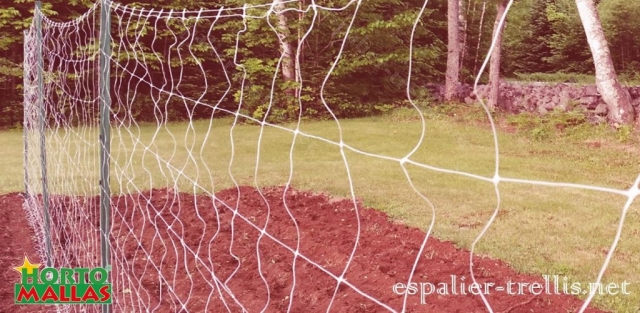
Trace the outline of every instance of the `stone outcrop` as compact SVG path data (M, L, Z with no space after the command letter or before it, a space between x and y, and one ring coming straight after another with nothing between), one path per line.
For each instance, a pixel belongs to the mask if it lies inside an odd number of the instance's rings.
M513 113L527 112L545 114L553 110L568 111L576 109L582 109L595 116L605 116L609 113L607 106L602 99L595 85L582 85L567 83L554 84L533 82L525 83L503 82L500 87L500 100L497 106L500 110ZM458 89L458 98L469 104L477 102L478 97L486 99L489 93L489 87L485 85L478 85L478 95L474 94L472 85L460 85ZM426 84L425 87L436 101L442 101L444 93L444 85L434 84ZM640 86L625 87L630 93L636 112L640 112Z

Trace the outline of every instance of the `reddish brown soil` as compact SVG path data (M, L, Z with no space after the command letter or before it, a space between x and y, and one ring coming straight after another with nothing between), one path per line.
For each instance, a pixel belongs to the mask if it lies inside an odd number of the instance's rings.
M44 312L52 309L51 307L37 306L18 306L14 305L14 285L20 280L20 275L13 268L21 265L26 254L32 263L42 263L34 248L34 234L27 221L25 212L22 207L23 203L23 196L17 193L13 193L6 195L0 195L0 226L0 268L0 312Z
M335 294L336 280L305 260L297 258L293 267L293 253L266 236L259 242L259 261L269 292L258 271L257 243L260 232L223 205L238 207L238 212L253 224L263 228L267 219L267 206L256 190L248 187L219 192L215 201L210 197L175 193L165 190L154 190L113 199L114 211L112 239L114 268L112 273L117 312L141 311L145 308L155 308L159 312L179 312L183 302L189 312L227 312L224 302L233 313L242 311L227 292L218 289L226 281L226 287L249 312L259 312L266 306L268 312L286 312L292 298L291 312L326 312L332 297L331 312L383 312L389 311L342 283ZM341 274L350 257L356 238L358 222L352 201L331 199L326 196L291 190L286 197L286 203L299 228L299 234L283 203L283 188L274 188L263 191L271 210L266 231L293 250L299 243L300 253L337 276ZM358 206L361 233L356 251L344 278L364 293L398 311L402 310L403 296L394 294L392 287L398 283L406 283L425 235L421 230L391 223L383 212ZM430 238L413 277L414 282L450 283L453 274L459 283L464 279L469 285L469 252L455 248L453 244ZM574 312L583 302L571 296L542 294L535 296L526 291L520 295L512 295L492 289L487 298L495 312ZM473 294L455 295L428 295L421 304L419 295L408 296L407 312L488 312L481 298ZM508 282L544 282L541 278L517 273L506 264L498 260L475 258L476 280L506 287ZM28 237L26 221L22 218L21 199L15 195L2 196L5 222L2 235L3 243ZM4 269L19 262L27 247L9 246L1 261ZM3 304L10 298L6 293L19 276L15 272L0 282ZM199 254L199 261L184 246ZM213 282L212 268L219 282ZM290 294L295 276L295 286L291 299ZM229 251L242 262L238 263ZM87 203L95 203L96 199L90 199ZM591 308L588 312L602 312ZM156 267L163 268L159 274Z

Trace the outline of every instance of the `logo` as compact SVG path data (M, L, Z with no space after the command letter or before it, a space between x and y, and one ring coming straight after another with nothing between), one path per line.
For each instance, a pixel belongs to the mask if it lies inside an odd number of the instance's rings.
M92 268L62 268L58 269L47 267L40 269L41 264L32 264L25 254L25 257L22 265L13 269L21 274L21 281L15 285L14 300L16 304L111 304L112 300L111 293L111 284L107 283L108 277L108 270L100 267Z

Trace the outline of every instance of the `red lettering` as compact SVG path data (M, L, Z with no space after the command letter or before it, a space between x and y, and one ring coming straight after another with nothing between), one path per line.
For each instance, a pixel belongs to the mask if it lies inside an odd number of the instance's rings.
M24 301L21 299L26 298L26 302L32 298L37 302L39 301L39 297L34 286L31 287L29 291L26 291L25 287L21 285L21 287L16 298L16 302L20 302Z
M102 286L99 291L102 296L103 297L99 300L102 302L105 302L109 300L111 296L109 289L109 286Z
M62 302L69 302L70 300L71 299L66 296L66 291L67 291L64 285L60 285L59 288L59 296L61 297L58 299Z
M53 300L55 302L59 301L58 300L58 295L56 294L54 289L50 286L48 286L41 298L41 301L44 302L49 300Z
M82 296L82 301L85 302L90 299L94 301L92 302L97 302L99 301L99 297L95 291L92 286L89 286L86 291L83 297Z
M81 302L82 300L82 299L78 297L77 292L77 287L76 285L72 285L71 288L71 301L74 302Z

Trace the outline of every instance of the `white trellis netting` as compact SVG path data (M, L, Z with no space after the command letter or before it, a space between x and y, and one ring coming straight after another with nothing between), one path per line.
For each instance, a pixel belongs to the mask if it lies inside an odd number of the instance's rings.
M498 202L493 215L474 243L471 253L500 210L500 183L516 183L585 189L617 194L627 197L619 229L597 280L601 279L619 239L627 210L639 193L637 181L630 190L622 190L566 183L534 181L500 176L500 153L495 139L495 174L490 178L413 161L412 156L423 143L426 124L421 113L422 137L404 157L397 158L356 149L343 141L341 124L324 98L324 87L339 61L362 2L353 0L340 7L324 7L313 2L303 7L291 8L285 2L196 11L133 8L108 1L98 2L84 15L73 21L62 23L51 21L38 10L35 15L43 20L41 40L34 25L25 34L25 123L27 195L26 211L42 245L39 250L42 258L46 259L45 237L51 234L51 262L54 267L100 266L99 200L99 70L99 12L108 4L112 16L110 68L112 76L111 86L112 155L111 186L114 204L123 209L112 209L111 250L114 309L118 311L179 311L197 303L207 310L245 310L245 305L228 286L243 263L229 246L229 253L237 262L224 277L214 268L215 258L208 251L218 235L205 239L203 232L193 244L186 244L189 226L181 221L183 214L193 214L202 230L214 222L205 218L196 193L206 195L214 206L216 218L221 211L233 211L230 230L233 239L235 223L246 223L260 232L255 251L260 268L260 241L269 238L286 249L294 261L292 286L287 308L291 311L296 283L296 262L304 262L322 270L336 285L328 311L342 284L362 295L383 310L399 310L368 294L344 278L358 250L359 230L349 257L341 273L337 275L325 270L319 262L301 252L299 245L288 245L267 230L267 225L257 224L238 210L238 203L226 203L215 197L215 175L227 175L238 186L233 172L236 137L234 130L240 118L258 123L260 127L254 174L255 187L262 192L258 170L263 163L260 153L265 129L273 127L293 134L289 153L290 170L285 190L290 188L294 171L293 159L296 142L303 137L338 147L346 172L359 229L359 215L347 151L396 163L401 167L416 196L421 198L433 215L421 248L413 260L415 270L435 223L435 209L427 197L415 187L406 166L411 165L430 171L464 176L493 184ZM272 23L273 17L288 11L304 12L313 16L319 11L339 11L352 10L353 14L341 42L341 47L320 88L321 101L333 117L340 138L336 141L301 131L300 119L290 128L266 122L269 110L277 105L273 100L278 73L285 56L281 56L274 69L269 105L263 119L257 119L242 112L246 70L238 55L240 39L253 20L265 20L279 41L279 26ZM214 115L222 112L235 117L228 136L231 146L231 160L225 173L210 168L203 153L214 136ZM236 38L235 54L224 54L223 41L213 35L222 20L234 20L237 26L227 34ZM43 213L43 158L41 150L45 152L51 226L46 230ZM236 109L219 106L232 92L231 75L241 75ZM228 80L227 90L211 90L207 78L212 70ZM177 129L170 124L173 110L179 110L186 114L187 129ZM161 204L153 202L153 187L170 189ZM407 71L407 98L419 112L410 95L412 65L410 56ZM209 290L207 298L192 297L194 288L203 286ZM152 116L153 132L147 132L140 121ZM426 0L415 18L412 37L427 5ZM263 281L266 294L270 294L270 284L259 270L255 276ZM69 306L61 309L99 311L99 307ZM194 194L192 203L183 203L178 193ZM301 34L300 46L315 26L314 17L306 33ZM150 289L144 277L153 277L158 289ZM224 308L211 308L214 298L222 302ZM300 229L284 200L284 204L299 234ZM44 133L40 130L41 107L44 111ZM38 85L38 70L42 71L43 89ZM235 64L239 71L231 72L225 64ZM38 43L44 67L39 68ZM304 86L305 78L298 73L297 81ZM583 310L595 295L593 291L585 302ZM486 306L491 311L490 303L481 295ZM43 133L45 146L40 146ZM479 72L484 71L488 58ZM215 222L220 231L220 219Z

